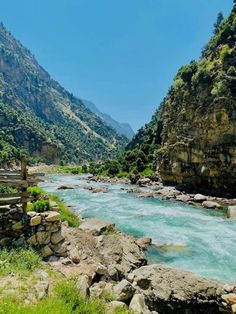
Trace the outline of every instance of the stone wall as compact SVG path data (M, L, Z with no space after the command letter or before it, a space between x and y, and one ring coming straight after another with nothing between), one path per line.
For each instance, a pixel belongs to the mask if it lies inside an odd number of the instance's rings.
M61 218L59 213L55 211L49 211L41 213L31 212L24 213L23 209L20 207L9 208L3 206L0 210L0 247L18 247L31 246L42 254L45 258L53 255L58 256L67 256L67 250L61 228Z

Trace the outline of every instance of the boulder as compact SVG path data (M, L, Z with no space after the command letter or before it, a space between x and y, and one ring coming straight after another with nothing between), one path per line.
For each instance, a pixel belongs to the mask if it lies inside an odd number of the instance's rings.
M59 213L57 212L55 212L51 211L53 212L48 212L48 214L46 218L45 217L46 222L51 222L60 221L61 219L61 217Z
M207 200L207 197L201 194L196 194L194 197L194 201L197 202L203 202Z
M236 218L236 206L229 206L227 212L227 217L230 218Z
M137 182L138 185L141 186L145 186L150 184L151 183L151 179L149 178L140 178Z
M132 299L128 308L136 314L150 314L150 310L149 312L147 305L146 307L144 296L141 294L135 294Z
M82 222L79 228L83 230L91 233L95 236L98 236L102 234L110 231L115 229L115 225L113 223L106 221L101 220L94 218L89 218Z
M204 201L202 204L204 208L211 209L220 209L221 207L222 206L218 203L213 201Z
M58 189L59 190L70 190L75 188L73 186L65 185L61 185L63 186L59 186Z
M127 301L131 299L135 292L135 290L131 284L130 282L125 279L124 279L118 283L114 288L114 292L116 299L116 300L121 301Z
M40 224L42 220L42 217L40 215L37 215L33 216L30 220L30 226L36 226Z
M78 263L79 263L81 258L81 254L77 248L76 247L72 248L69 252L69 256L72 261L77 264Z
M135 287L137 294L141 294L144 296L146 304L151 311L156 311L160 313L166 313L181 314L186 313L197 314L201 313L214 314L225 313L226 308L222 309L222 295L225 295L224 285L214 281L202 278L189 272L162 265L155 264L153 265L144 266L134 271L133 272L133 287Z
M65 238L61 231L57 231L59 232L55 232L51 234L51 243L55 245L64 240Z
M90 280L88 276L84 275L83 275L79 277L76 285L77 288L79 293L82 297L86 298L90 296L90 289L89 291L90 284Z

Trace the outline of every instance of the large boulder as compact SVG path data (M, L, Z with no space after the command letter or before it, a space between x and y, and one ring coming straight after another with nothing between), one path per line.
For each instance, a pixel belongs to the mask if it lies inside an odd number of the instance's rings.
M135 290L131 284L130 282L125 279L124 279L118 283L114 288L114 292L116 300L121 301L126 301L130 300L133 296L135 292Z
M115 229L115 225L113 223L106 221L101 220L94 218L90 218L83 221L80 226L80 229L91 233L95 236L101 235L101 234L112 231Z
M146 305L148 306L149 310L156 311L167 314L201 314L212 314L227 313L227 306L224 306L222 296L229 293L228 287L226 292L224 285L220 283L199 277L189 272L180 270L165 266L156 264L154 265L144 266L134 271L129 275L129 279L136 290L136 293L144 295ZM234 291L235 287L233 286L229 289Z

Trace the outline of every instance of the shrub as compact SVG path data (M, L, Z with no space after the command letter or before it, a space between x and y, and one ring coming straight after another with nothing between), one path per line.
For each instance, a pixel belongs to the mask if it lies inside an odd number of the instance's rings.
M16 189L2 184L0 186L0 193L4 193L2 194L9 193L15 193L18 191Z
M30 192L32 197L36 200L38 200L40 196L44 195L47 193L44 190L37 186L31 186L27 188L28 192Z
M34 211L39 213L42 212L50 210L50 204L48 200L39 200L34 203L30 204L29 203L28 210Z

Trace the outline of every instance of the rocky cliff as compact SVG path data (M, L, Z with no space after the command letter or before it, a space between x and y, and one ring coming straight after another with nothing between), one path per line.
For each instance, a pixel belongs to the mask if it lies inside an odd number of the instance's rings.
M32 157L55 163L60 161L69 162L78 162L83 160L107 158L115 155L117 151L125 144L127 140L124 136L119 135L100 118L91 112L82 102L67 91L57 82L51 78L49 74L39 65L33 55L16 40L5 28L2 23L0 25L0 121L1 125L0 140L0 161L2 162L11 160L18 157L22 150Z
M209 43L204 49L202 57L199 62L194 61L180 69L164 103L162 118L163 122L162 147L158 155L158 168L164 182L184 185L196 189L207 190L212 193L236 195L236 5L229 17L219 25Z

